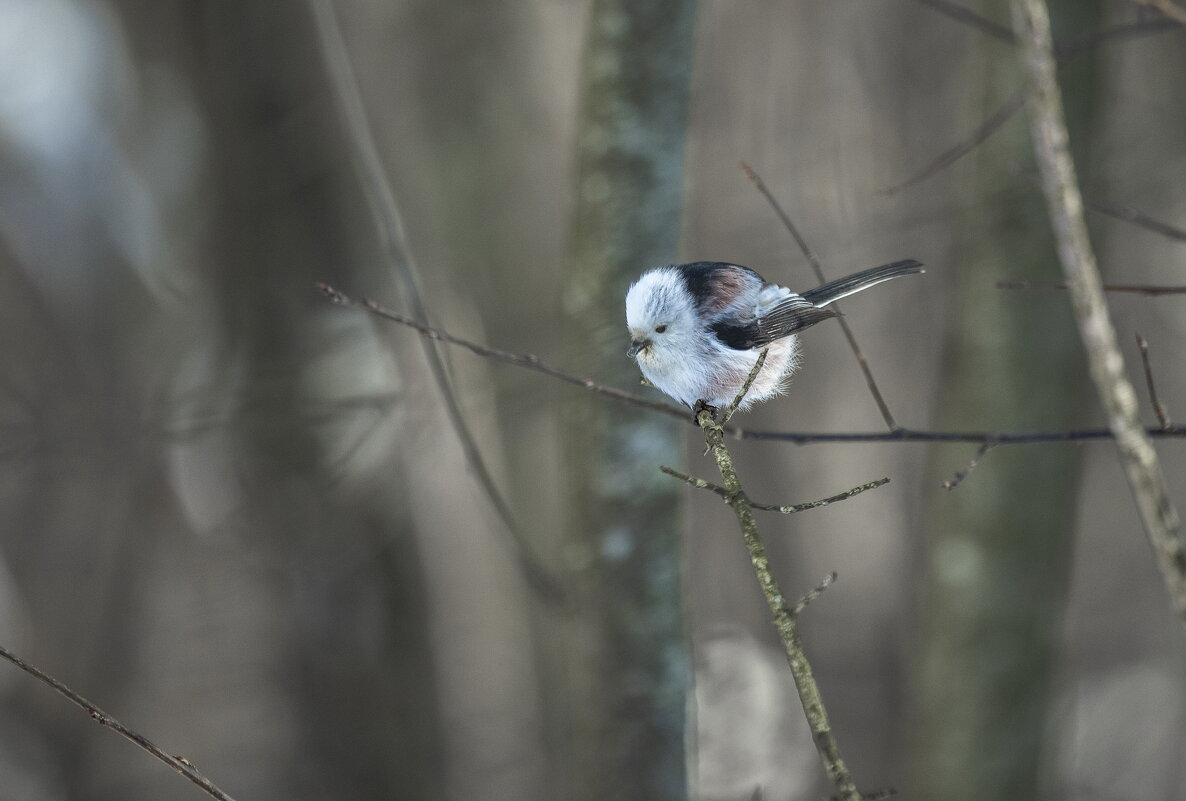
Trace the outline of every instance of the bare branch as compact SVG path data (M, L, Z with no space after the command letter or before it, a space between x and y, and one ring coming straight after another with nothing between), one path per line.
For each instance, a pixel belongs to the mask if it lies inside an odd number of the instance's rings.
M1126 222L1176 241L1186 242L1186 230L1154 218L1135 208L1126 206L1115 206L1095 200L1089 197L1083 197L1083 206L1094 212ZM1041 180L1030 171L1014 165L1010 172L1014 175L1041 189Z
M730 504L739 521L755 573L783 644L787 659L815 745L826 772L842 801L862 801L862 795L856 786L842 756L808 658L800 638L795 608L788 603L772 573L765 549L760 539L753 508L746 498L725 442L725 432L707 409L698 414L697 422L704 432L706 443L713 454L726 489L733 499Z
M1088 197L1083 199L1086 207L1098 213L1131 223L1174 240L1186 242L1186 230L1153 218L1134 208L1122 206L1113 206L1099 202Z
M791 505L770 505L751 503L753 508L764 511L771 511L783 514L792 514L811 509L818 508L851 498L860 493L883 486L891 481L887 476L857 486L832 496L818 500Z
M954 489L960 485L963 481L978 465L980 460L990 449L999 443L991 440L987 440L978 448L976 453L963 472L956 472L952 479L945 480L941 486L945 489L950 490Z
M838 443L911 442L955 442L980 443L991 441L996 445L1097 441L1113 439L1115 435L1109 428L1057 431L1029 432L945 431L901 429L891 432L814 432L764 431L741 429L731 429L726 432L738 439L746 439L791 442L797 444ZM1147 435L1157 438L1186 438L1186 426L1176 425L1168 429L1152 427L1145 430Z
M695 477L665 465L660 467L661 471L699 489L703 489L713 492L730 504L743 500L753 509L764 511L771 511L789 515L810 509L819 508L836 502L845 500L868 490L874 489L889 483L889 477L875 480L823 499L792 505L770 505L753 502L748 496L738 497L725 488L701 478Z
M98 724L111 729L167 765L189 780L210 796L221 801L234 801L234 799L207 778L185 757L170 755L145 736L127 727L61 682L20 658L0 645L0 657L42 682L85 712Z
M766 199L785 227L795 240L803 254L807 259L820 285L827 282L821 262L757 172L750 165L743 161L741 167L747 177ZM845 317L838 315L837 320L859 365L872 396L888 428L892 431L899 427L881 393L866 359ZM832 304L833 309L840 313L839 304Z
M392 311L369 299L356 300L327 284L317 283L315 287L333 303L365 311L376 316L414 329L423 337L463 347L480 356L540 373L595 393L610 397L620 402L648 409L686 421L690 419L688 409L638 397L622 390L598 383L594 380L573 375L545 363L533 354L516 354L489 347L453 335L443 330L429 326L409 316Z
M1148 342L1137 332L1135 336L1140 352L1151 403L1162 429L1167 429L1171 426L1166 408L1159 399L1156 389L1149 353Z
M1178 294L1186 294L1186 286L1127 285L1104 284L1102 289L1109 292L1142 294L1148 296L1154 296ZM1017 290L1064 290L1068 288L1068 284L1064 281L1036 281L1020 279L1016 280L999 281L996 285L998 289Z
M806 594L791 608L790 612L793 617L798 617L806 608L809 605L820 597L828 587L836 581L838 577L837 572L832 571L814 588Z
M760 353L753 367L739 391L730 404L724 411L720 421L722 425L727 422L735 413L749 391L764 365L768 355L768 348L764 348Z
M1021 46L1021 54L1031 87L1029 108L1036 154L1059 253L1092 376L1118 446L1121 461L1145 529L1155 551L1174 608L1186 624L1186 554L1181 537L1181 521L1171 501L1155 448L1139 423L1136 394L1124 371L1124 362L1108 312L1099 273L1083 214L1083 203L1070 151L1057 78L1048 11L1043 0L1012 0L1014 24Z
M880 194L889 196L910 188L930 178L954 164L986 141L1017 114L1025 105L1025 92L1021 91L1014 95L997 109L993 114L967 137L939 155L912 176L898 184L879 190Z
M901 428L888 432L803 432L750 430L732 426L722 426L724 432L732 438L791 442L797 444L830 443L927 442L956 442L983 443L989 441L1002 445L1106 440L1114 437L1110 429L1091 429L1060 431L1034 432L934 431ZM328 284L318 283L316 288L333 303L367 312L386 320L412 328L422 336L466 348L479 356L543 374L622 403L644 408L688 422L690 417L686 408L645 399L584 377L573 375L543 362L534 354L514 354L469 341L442 330L427 326L405 315L389 310L370 300L355 300ZM1162 438L1186 438L1186 426L1172 426L1168 429L1151 428L1146 431L1150 436Z

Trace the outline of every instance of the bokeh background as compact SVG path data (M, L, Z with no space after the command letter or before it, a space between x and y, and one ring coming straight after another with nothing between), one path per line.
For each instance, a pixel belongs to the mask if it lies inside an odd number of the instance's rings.
M998 290L998 280L1059 278L1023 111L954 165L893 191L990 120L1022 88L1005 2L960 0L975 21L936 1L663 2L355 0L330 4L337 33L307 3L206 0L0 0L0 642L202 770L236 799L482 799L821 798L829 793L735 521L723 502L658 474L662 462L713 478L696 429L470 353L442 347L444 390L416 333L324 300L315 280L410 313L409 274L434 325L653 398L627 362L620 299L630 278L656 262L729 259L797 289L814 285L805 258L738 163L759 171L832 276L911 256L929 269L846 301L844 309L899 424L920 430L1039 431L1102 426L1064 292ZM896 788L903 798L1180 798L1186 789L1186 647L1109 442L996 447L951 491L941 486L976 457L976 445L742 443L733 450L749 495L762 502L805 502L887 475L890 485L820 510L761 519L774 567L788 595L804 594L834 569L840 580L802 617L803 634L842 749L862 789ZM1051 0L1065 101L1084 194L1097 205L1138 210L1177 229L1160 232L1094 211L1088 220L1107 280L1129 284L1186 284L1186 31L1153 9L1123 0ZM0 800L200 798L200 791L8 664L0 670ZM740 420L758 431L885 431L839 327L826 323L804 335L805 362L788 393ZM1186 308L1179 296L1110 295L1116 326L1151 424L1133 332L1148 338L1160 394L1172 414L1186 409ZM330 65L344 54L354 69L368 130L403 217L404 242L386 238ZM659 129L660 202L620 188L652 166L606 172L600 136ZM1166 438L1157 445L1176 503L1186 503L1186 445ZM660 111L624 126L597 96L607 74L627 99ZM623 250L615 234L658 221L643 250ZM485 467L466 454L446 398L456 402ZM665 84L646 83L651 56L663 56ZM526 578L525 553L558 593Z

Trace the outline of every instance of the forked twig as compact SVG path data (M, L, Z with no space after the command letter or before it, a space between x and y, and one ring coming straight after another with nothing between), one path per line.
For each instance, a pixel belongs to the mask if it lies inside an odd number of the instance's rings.
M729 504L738 519L757 579L770 610L783 647L820 760L839 797L845 801L862 801L862 797L841 754L838 743L832 731L828 715L798 630L797 609L788 602L772 572L764 546L760 539L753 507L746 497L725 442L725 432L708 410L701 410L696 419L704 432L706 443L713 454L730 500Z
M208 795L220 801L235 801L232 797L207 778L185 757L170 755L145 736L127 727L63 683L17 656L0 645L0 657L42 682L85 712L98 724L111 729L170 767L189 780Z
M856 495L889 483L890 478L881 478L858 486L826 498L792 505L772 505L756 503L747 497L745 499L753 509L764 511L776 512L787 515L825 506L848 499ZM732 503L736 497L725 488L701 478L695 477L665 465L659 469L666 474L676 478L696 488L708 490L719 496L728 503Z
M741 167L746 176L755 186L767 201L784 226L794 239L809 263L817 280L822 284L826 282L821 262L757 172L747 163L743 161ZM838 315L837 320L859 365L869 389L887 427L892 431L899 428L879 388L866 359L845 317ZM840 309L838 304L833 303L832 308L839 314Z

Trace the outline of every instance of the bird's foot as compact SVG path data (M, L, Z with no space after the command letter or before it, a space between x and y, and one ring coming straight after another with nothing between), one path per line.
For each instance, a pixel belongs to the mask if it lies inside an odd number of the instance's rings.
M710 414L712 420L715 422L717 421L718 408L709 404L702 399L696 401L692 408L693 414L693 421L699 423L699 416L701 412L706 411Z

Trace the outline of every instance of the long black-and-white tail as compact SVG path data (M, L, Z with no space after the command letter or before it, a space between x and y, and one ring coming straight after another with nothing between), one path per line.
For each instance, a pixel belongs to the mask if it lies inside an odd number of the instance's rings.
M867 269L848 276L831 281L811 290L801 293L803 297L817 307L822 307L855 293L880 283L900 276L924 272L922 264L916 260L908 259Z

